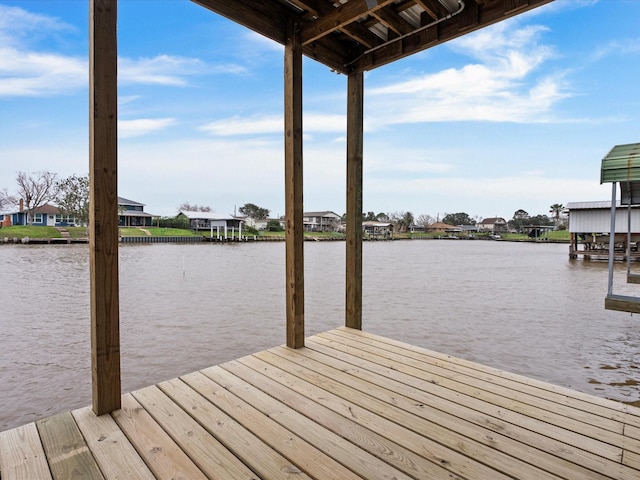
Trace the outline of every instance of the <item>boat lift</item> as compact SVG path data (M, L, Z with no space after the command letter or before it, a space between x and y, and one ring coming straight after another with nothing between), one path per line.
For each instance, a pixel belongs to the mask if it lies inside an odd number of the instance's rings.
M632 223L631 208L635 205L640 205L640 143L615 146L603 159L601 171L601 183L612 183L611 212L611 224L609 238L608 276L608 291L605 300L605 309L636 313L640 313L640 297L625 295L613 294L614 263L616 231L617 183L620 183L621 196L619 204L627 207L627 226L626 249L625 253L627 269L627 283L640 284L640 273L631 273L631 241ZM640 231L640 224L632 226L636 231Z

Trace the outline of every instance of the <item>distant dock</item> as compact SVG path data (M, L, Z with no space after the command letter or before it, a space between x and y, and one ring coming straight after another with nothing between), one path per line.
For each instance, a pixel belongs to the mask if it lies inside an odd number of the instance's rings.
M572 232L570 241L569 256L572 259L582 258L585 260L608 260L609 256L609 235L601 235L603 234L581 236ZM614 261L627 261L627 244L629 239L627 235L621 234L616 234L614 241ZM640 261L640 234L633 234L631 237L629 256L632 261Z

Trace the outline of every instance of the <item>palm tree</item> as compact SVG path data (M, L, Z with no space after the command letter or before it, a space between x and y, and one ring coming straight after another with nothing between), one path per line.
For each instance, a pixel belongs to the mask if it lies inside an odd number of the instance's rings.
M559 220L560 220L560 216L564 208L565 207L561 204L556 203L550 206L550 212L551 214L552 212L555 223L556 230L558 228Z

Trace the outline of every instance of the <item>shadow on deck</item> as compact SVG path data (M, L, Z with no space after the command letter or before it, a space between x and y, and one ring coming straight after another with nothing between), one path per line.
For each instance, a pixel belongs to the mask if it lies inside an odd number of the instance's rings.
M0 479L140 478L231 479L492 479L640 479L640 409L483 366L360 331L340 328L308 338L304 349L295 350L278 347L123 395L121 410L97 418L89 408L68 412L0 433Z

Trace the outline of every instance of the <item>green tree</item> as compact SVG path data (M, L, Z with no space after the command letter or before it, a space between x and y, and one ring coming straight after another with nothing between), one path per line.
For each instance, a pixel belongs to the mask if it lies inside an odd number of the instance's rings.
M88 175L81 176L73 175L57 182L57 193L55 201L63 214L75 218L78 223L82 225L88 225L89 219L89 180Z
M246 203L238 209L240 213L256 220L262 220L268 218L270 211L269 209L263 208L251 203Z
M268 231L279 232L284 230L282 226L278 220L273 219L268 221L266 226L266 230Z
M553 220L548 217L547 215L541 214L542 215L537 215L529 218L529 225L538 226L549 226L553 224Z
M364 214L363 212L363 221L377 221L377 218L375 213L371 211Z
M414 223L414 218L412 212L394 212L388 214L389 221L394 224L394 231L402 232L407 230L410 225Z
M524 225L528 225L530 222L530 218L529 213L522 209L518 209L520 210L515 211L513 217L509 222L510 228L514 229L519 232L521 232Z
M476 221L472 218L465 212L457 212L459 213L447 214L445 215L442 220L443 223L456 226L459 225L475 225Z

